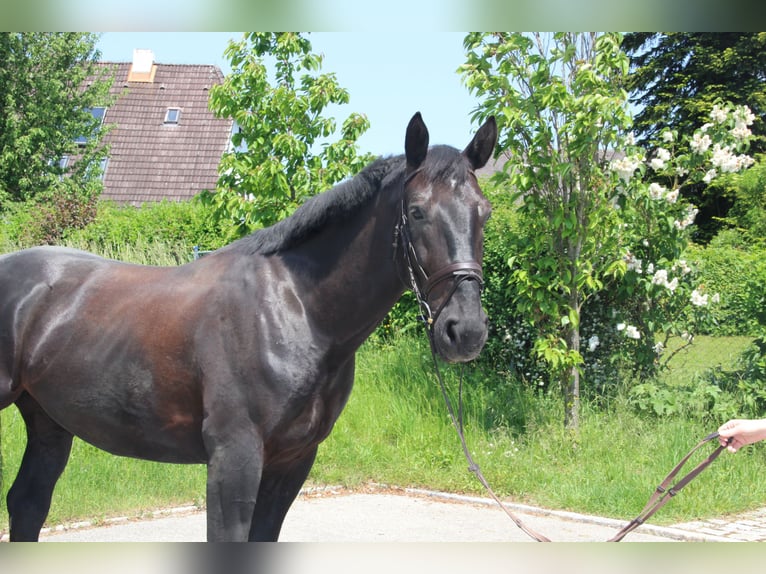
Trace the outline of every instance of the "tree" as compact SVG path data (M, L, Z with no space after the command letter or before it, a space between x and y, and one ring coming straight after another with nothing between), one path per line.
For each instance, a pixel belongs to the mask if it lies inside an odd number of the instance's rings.
M634 127L638 142L643 145L659 145L658 136L667 130L688 134L707 121L714 105L724 100L737 105L748 105L756 117L752 127L751 154L766 152L766 125L763 120L766 109L766 32L755 33L630 33L625 36L622 46L631 59L631 71L626 84L637 110ZM727 185L710 186L703 183L694 186L686 185L682 187L682 193L693 200L699 209L697 239L706 242L721 228L720 220L726 217L735 200L733 192Z
M76 33L5 33L0 33L0 210L11 203L47 196L57 193L97 195L100 190L99 165L108 152L101 144L101 121L90 112L95 107L108 105L108 93L111 82L96 65L100 54L95 48L97 35Z
M342 123L339 139L332 143L322 142L334 136L337 129L336 119L322 115L328 106L349 103L349 93L339 86L334 74L318 74L324 57L312 53L309 40L298 33L249 33L240 42L230 42L225 54L231 61L232 72L222 84L211 89L210 105L216 116L234 118L237 129L233 136L234 150L224 155L219 168L220 176L216 192L203 194L203 200L213 205L219 218L231 220L233 237L243 236L257 228L270 225L288 215L305 200L359 170L371 158L358 155L356 141L370 126L366 116L353 113ZM273 68L273 79L269 79L270 63Z
M581 310L586 299L601 288L605 276L617 272L619 265L614 237L608 230L616 223L609 190L611 180L607 150L614 149L630 120L620 78L627 72L628 60L619 48L620 36L615 34L471 34L466 37L467 63L460 68L469 89L485 98L475 116L482 117L497 113L500 134L499 151L511 157L500 176L522 201L521 214L531 242L511 259L517 304L541 331L535 345L537 354L548 363L564 394L566 427L576 429L579 425L581 345L580 328Z

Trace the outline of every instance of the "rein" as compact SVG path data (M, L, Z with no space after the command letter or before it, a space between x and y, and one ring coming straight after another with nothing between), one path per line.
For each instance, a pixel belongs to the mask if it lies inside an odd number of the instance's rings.
M442 268L430 275L421 266L410 237L408 220L403 195L400 219L394 229L394 258L400 244L403 250L410 285L419 304L422 319L426 327L435 371L450 418L459 438L464 455L469 465L468 470L474 474L492 498L518 527L537 542L552 542L548 538L529 527L502 502L492 489L475 461L468 447L463 427L462 388L462 370L459 383L457 415L449 397L438 361L434 337L434 325L443 309L463 281L476 280L482 290L484 285L481 265L475 261L453 263ZM628 534L644 523L682 489L714 461L732 440L728 438L727 445L720 445L694 468L675 483L673 481L695 452L707 443L719 437L718 431L705 437L685 455L657 487L642 511L606 542L619 542ZM436 312L432 312L427 300L434 287L440 283L452 277L455 281ZM416 170L405 178L405 184L420 171ZM423 279L423 285L421 289L418 275Z
M657 487L640 513L606 542L620 542L628 534L644 523L682 489L714 461L732 440L733 436L729 438L726 445L720 445L688 473L673 484L673 480L695 452L707 443L719 437L719 432L713 432L705 437L684 456ZM495 493L482 473L480 467L474 460L467 445L463 427L462 408L462 370L460 379L458 395L459 399L457 416L450 399L441 373L433 340L433 328L428 324L428 333L434 367L443 397L453 426L457 433L466 459L469 464L468 470L474 474L491 497L519 528L537 542L551 542L550 539L529 527L504 504Z

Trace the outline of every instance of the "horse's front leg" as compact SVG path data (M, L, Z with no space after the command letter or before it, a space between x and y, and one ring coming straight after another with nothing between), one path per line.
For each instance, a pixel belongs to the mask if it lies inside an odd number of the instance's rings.
M235 423L236 417L232 417L218 425L207 422L203 432L205 443L208 453L207 476L207 541L247 541L258 493L263 466L263 443L250 420Z
M276 468L265 468L261 479L258 500L254 513L249 537L249 541L277 541L284 520L288 511L298 494L308 475L316 457L317 447L311 449L300 459Z

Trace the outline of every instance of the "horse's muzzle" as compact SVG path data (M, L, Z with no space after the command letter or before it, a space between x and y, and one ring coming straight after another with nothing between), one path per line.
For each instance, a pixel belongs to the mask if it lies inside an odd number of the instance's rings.
M442 358L449 362L466 362L474 359L478 356L487 340L488 332L488 318L481 305L480 288L479 284L474 281L466 281L458 287L450 299L444 306L433 326L433 338L435 349Z

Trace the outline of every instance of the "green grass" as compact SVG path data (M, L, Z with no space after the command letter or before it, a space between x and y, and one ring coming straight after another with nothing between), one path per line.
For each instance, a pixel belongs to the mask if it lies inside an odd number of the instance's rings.
M657 485L687 451L718 425L698 422L640 416L618 397L607 410L595 410L584 404L580 434L576 438L562 427L563 407L557 397L539 396L487 374L472 372L468 378L465 391L469 420L466 429L472 453L495 491L514 500L548 507L624 519L637 515ZM355 486L369 481L483 495L483 488L468 470L456 434L451 427L424 349L413 341L401 341L393 350L366 349L359 360L360 374L347 407L321 451L311 478L317 482ZM739 512L765 504L766 484L758 478L766 462L766 449L759 445L737 455L723 456L652 519L656 523L669 523ZM713 354L710 347L721 347L721 340L709 338L688 354L699 352L697 364L705 366ZM712 449L712 445L690 463L690 469ZM731 484L748 484L748 488L731 488ZM455 373L451 371L451 387L456 386ZM496 424L504 413L503 427Z
M670 363L670 370L663 375L668 383L679 382L688 382L696 375L707 369L720 367L724 370L729 370L733 368L739 355L753 338L740 336L722 337L696 336L692 346L681 351L673 357ZM679 345L681 341L675 338L669 346L666 352L673 352Z
M544 395L474 366L465 370L466 432L471 450L496 492L515 501L629 520L639 512L657 484L699 439L715 429L720 421L701 422L675 417L658 418L639 413L620 395L598 409L584 403L579 435L575 437L562 428L563 408L557 396ZM355 486L371 482L481 495L484 490L467 468L457 436L451 426L433 370L424 335L401 338L387 347L366 344L358 355L357 380L348 404L327 441L320 447L318 459L309 479L310 483ZM52 524L120 515L138 516L154 508L204 503L205 467L159 464L111 456L76 439L71 460L56 489L48 522ZM761 480L766 463L765 445L755 445L733 456L725 454L651 520L660 524L735 513L763 505L766 500L766 481ZM749 338L698 338L693 347L675 356L665 380L689 383L700 371L720 365L728 369ZM6 531L8 522L4 499L20 463L25 441L23 425L15 407L0 412L0 448L3 453L0 532ZM137 262L175 263L184 254L148 254L145 248L117 248L106 256ZM450 367L444 370L454 399L460 369Z

